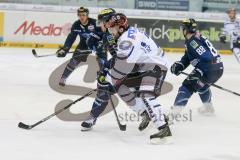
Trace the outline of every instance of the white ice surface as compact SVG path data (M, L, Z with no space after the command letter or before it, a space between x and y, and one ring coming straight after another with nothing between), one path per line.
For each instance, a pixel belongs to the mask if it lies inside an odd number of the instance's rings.
M53 70L69 58L59 59L55 57L37 59L32 56L30 49L12 49L0 48L0 152L0 160L53 160L112 159L121 160L125 159L148 160L152 159L167 160L240 160L240 97L228 93L212 87L213 97L213 101L216 111L216 117L204 117L198 114L196 108L202 105L197 95L193 96L188 105L187 109L192 109L193 114L191 122L179 122L171 126L174 139L174 144L170 145L161 145L157 146L149 144L149 135L152 133L151 126L149 130L142 133L137 130L137 122L127 122L127 131L123 132L119 131L113 113L110 113L103 117L101 117L92 131L84 133L80 131L80 122L65 122L58 119L54 118L35 128L29 131L24 130L17 128L18 121L23 121L29 124L33 123L52 113L56 104L64 98L76 99L79 96L58 94L50 88L48 84L48 80L49 76ZM225 71L223 77L217 84L240 93L240 66L233 56L223 56L223 60L225 65ZM166 111L173 103L179 86L184 78L184 76L176 77L168 73L167 80L173 84L174 90L168 94L158 98ZM72 111L78 113L85 111L91 107L93 99L89 98L73 106ZM81 72L84 72L83 68L73 73L67 83L83 85ZM123 103L117 109L119 114L130 110ZM180 58L181 54L168 54L169 58L172 62ZM43 53L53 52L53 50L37 50ZM93 88L95 87L95 83L87 85Z

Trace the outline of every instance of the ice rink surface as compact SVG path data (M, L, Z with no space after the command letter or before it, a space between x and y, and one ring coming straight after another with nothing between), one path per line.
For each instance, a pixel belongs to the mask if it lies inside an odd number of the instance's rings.
M131 122L122 121L127 124L127 132L121 132L118 128L114 116L112 112L100 118L92 131L84 133L80 131L80 126L81 122L68 122L60 120L56 117L31 130L24 130L17 128L18 121L22 121L31 124L54 112L55 105L64 98L77 99L78 95L66 95L53 91L49 86L48 81L49 77L53 70L70 58L70 55L65 58L59 59L55 57L43 58L38 59L32 56L31 49L14 49L0 48L0 103L1 108L0 115L0 160L55 160L108 159L121 160L125 159L148 160L152 159L167 160L240 160L240 97L228 93L212 87L213 97L213 102L217 114L213 117L205 117L197 113L197 108L201 106L200 98L195 94L190 101L185 111L192 110L192 121L174 123L171 127L174 139L174 143L170 145L151 145L149 142L149 135L153 133L153 127L149 127L148 131L140 132L137 129L139 123L135 121ZM225 71L223 77L216 84L240 93L240 66L232 55L222 56L225 67ZM164 109L167 111L173 103L178 89L185 76L176 77L168 73L166 80L172 84L174 88L171 92L158 98ZM86 68L82 67L74 72L68 80L67 84L83 85L83 75ZM80 113L89 109L94 99L88 98L71 107L71 111L75 113ZM118 113L131 112L126 105L121 102L117 109ZM180 58L181 54L167 54L171 63ZM51 53L55 50L37 50L41 53ZM97 82L90 84L84 84L89 86L94 89Z

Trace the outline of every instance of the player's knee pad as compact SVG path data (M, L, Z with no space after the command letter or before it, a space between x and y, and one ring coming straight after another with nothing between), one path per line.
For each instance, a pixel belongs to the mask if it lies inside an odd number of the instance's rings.
M136 99L136 94L129 89L131 88L129 88L125 85L121 85L118 89L118 94L124 102L128 104L130 106L134 106L136 104L136 100L135 97Z
M142 94L141 97L145 107L145 109L148 113L148 114L152 121L156 126L157 127L159 127L166 123L164 119L164 117L163 113L161 109L161 106L157 101L155 97L156 96L152 96L148 94Z
M160 95L161 93L161 88L163 83L166 76L167 71L163 70L160 70L162 69L158 66L155 66L152 71L148 71L150 72L146 74L147 75L143 77L141 82L139 90L144 92L144 91L153 93L156 97Z
M137 97L135 93L130 90L126 85L121 85L118 90L118 94L125 103L135 112L139 114L143 113L145 109L144 106L144 104L141 98Z
M104 102L108 101L110 97L109 98L109 94L108 91L100 90L98 90L96 98L103 102Z
M211 88L207 87L205 88L204 88L198 91L200 97L202 102L205 103L210 103L211 101L212 94L210 89Z
M187 86L183 85L179 88L178 93L175 100L174 105L175 106L185 106L187 104L188 100L191 96L193 93Z

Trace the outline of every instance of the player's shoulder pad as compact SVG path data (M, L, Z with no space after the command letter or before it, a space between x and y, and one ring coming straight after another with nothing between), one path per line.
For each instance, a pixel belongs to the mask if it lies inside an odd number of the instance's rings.
M119 38L118 43L118 48L117 57L120 59L126 59L130 56L133 51L134 47L134 40L128 37L128 35L127 31Z
M121 50L128 50L133 47L133 44L135 39L134 39L129 36L129 32L127 31L125 32L121 35L121 36L118 41L118 48Z

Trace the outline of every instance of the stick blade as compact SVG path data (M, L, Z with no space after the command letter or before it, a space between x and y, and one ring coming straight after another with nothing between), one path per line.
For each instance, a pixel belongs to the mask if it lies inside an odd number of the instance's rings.
M21 122L19 122L18 127L23 129L30 130L32 127Z
M38 56L35 49L32 49L32 54L36 57L38 58Z
M120 125L120 130L122 131L126 131L126 125Z

